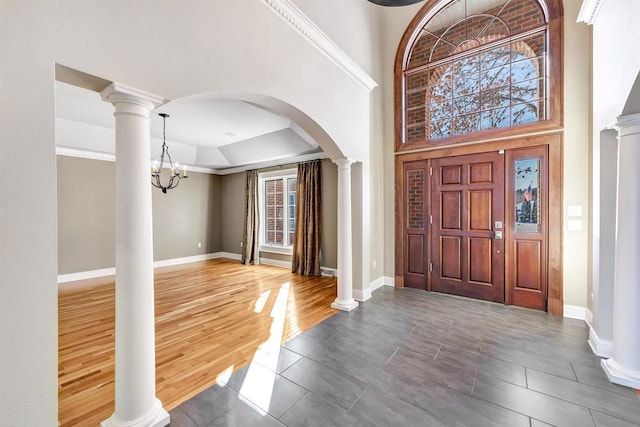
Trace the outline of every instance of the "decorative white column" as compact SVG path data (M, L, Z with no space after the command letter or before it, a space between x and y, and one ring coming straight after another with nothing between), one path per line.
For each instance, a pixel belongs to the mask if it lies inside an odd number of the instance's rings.
M640 390L640 261L640 223L638 219L640 211L640 167L640 114L619 116L616 126L618 130L618 175L617 218L613 323L613 357L602 361L602 365L610 381Z
M358 303L352 298L352 246L351 183L351 164L355 161L347 158L341 158L332 161L338 165L338 227L337 231L338 237L338 253L337 266L338 270L337 289L337 297L330 307L345 311L350 311L358 307Z
M155 336L152 217L150 171L150 111L162 103L163 99L113 82L101 94L103 100L110 102L115 106L116 132L116 286L115 357L115 413L108 419L102 422L103 427L133 426L148 427L165 426L169 424L169 415L155 395Z

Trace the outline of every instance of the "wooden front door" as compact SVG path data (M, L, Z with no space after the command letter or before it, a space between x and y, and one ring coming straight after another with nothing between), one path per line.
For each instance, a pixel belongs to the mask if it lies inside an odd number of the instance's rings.
M547 309L547 250L547 228L548 197L549 191L547 165L547 146L542 146L507 151L507 185L506 200L508 208L506 214L506 223L508 227L507 254L509 261L506 272L507 283L506 290L506 303L514 305L543 310Z
M432 226L431 246L432 254L431 290L446 293L498 302L504 302L504 214L504 155L497 152L433 159L431 164L432 170L431 184Z

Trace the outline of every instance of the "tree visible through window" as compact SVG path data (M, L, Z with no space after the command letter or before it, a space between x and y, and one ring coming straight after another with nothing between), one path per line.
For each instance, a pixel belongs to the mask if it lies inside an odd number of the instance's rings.
M519 125L547 119L547 78L546 49L548 29L544 13L537 0L488 0L482 4L466 0L453 0L425 24L420 35L413 44L404 71L405 93L404 142L436 139L488 129ZM462 19L455 19L458 12L463 15ZM486 10L479 9L483 4Z

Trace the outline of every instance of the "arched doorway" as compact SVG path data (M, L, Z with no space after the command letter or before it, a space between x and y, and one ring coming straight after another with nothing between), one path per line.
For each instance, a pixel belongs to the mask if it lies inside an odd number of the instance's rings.
M409 26L401 42L396 58L396 194L396 284L539 309L562 314L561 254L562 70L561 2L530 0L494 0L480 3L467 0L433 1L424 6Z

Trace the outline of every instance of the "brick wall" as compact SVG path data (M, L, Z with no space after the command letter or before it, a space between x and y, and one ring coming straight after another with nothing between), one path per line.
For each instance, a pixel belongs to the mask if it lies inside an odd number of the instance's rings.
M424 204L423 196L425 181L425 175L424 170L420 169L410 170L407 173L407 196L408 228L419 229L424 229L423 203Z
M443 91L443 87L452 87L450 81L453 62L446 62L436 67L426 68L429 63L447 58L454 54L476 48L544 26L545 22L541 8L536 0L511 0L504 8L500 6L481 15L475 15L450 27L431 32L425 30L412 47L408 67L405 72L406 80L405 104L406 109L405 120L406 138L408 142L426 140L431 137L446 136L449 132L464 133L473 131L478 115L461 117L454 113L450 120L429 123L430 115L429 108L443 103L442 94L448 99L452 96ZM536 69L536 76L544 77L544 56L545 34L539 33L523 39L514 41L507 45L507 56L510 52L517 52L529 59ZM539 81L538 93L541 99L537 101L538 118L544 117L544 78ZM503 84L510 85L510 80L506 79ZM429 22L424 28L429 29Z
M444 28L433 31L426 32L416 40L412 49L407 69L412 69L449 56L458 50L458 46L465 41L476 39L480 41L484 37L484 43L491 41L485 37L492 35L494 39L509 37L537 28L545 24L544 14L536 0L512 0L501 10L502 6L486 11L483 15L472 16L448 29Z

